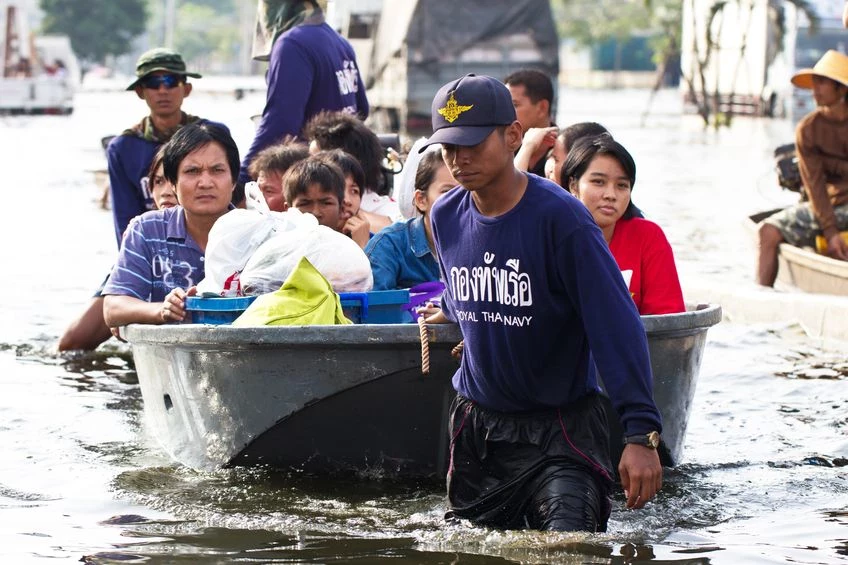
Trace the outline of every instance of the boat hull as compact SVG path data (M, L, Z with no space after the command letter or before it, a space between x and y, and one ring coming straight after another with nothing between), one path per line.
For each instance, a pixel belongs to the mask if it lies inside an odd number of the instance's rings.
M462 339L457 325L430 325L430 374L422 376L418 326L411 324L245 328L201 325L129 326L124 332L132 347L148 424L171 457L192 468L209 469L235 465L265 465L317 473L349 472L405 477L442 477L447 470L449 405L455 394L450 380L458 365L449 352ZM655 379L655 396L664 418L663 462L668 465L679 462L707 330L721 319L719 306L703 306L684 314L642 317L647 331ZM616 414L610 412L613 457L621 453L620 428Z
M807 292L848 296L848 261L841 261L820 254L811 249L798 247L783 242L779 247L779 255L778 280L783 283ZM749 221L752 231L764 219L781 209L776 209L749 216Z

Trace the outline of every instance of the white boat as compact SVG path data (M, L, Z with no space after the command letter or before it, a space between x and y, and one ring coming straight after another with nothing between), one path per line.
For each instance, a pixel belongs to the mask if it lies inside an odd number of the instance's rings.
M32 36L24 31L27 27L16 5L10 4L0 14L3 35L2 50L3 71L0 77L0 114L53 114L66 115L73 112L74 95L79 86L80 78L79 63L73 51L68 37L56 35Z

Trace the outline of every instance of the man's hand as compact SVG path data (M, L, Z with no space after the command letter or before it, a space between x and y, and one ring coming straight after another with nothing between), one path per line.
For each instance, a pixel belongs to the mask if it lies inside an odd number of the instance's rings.
M652 499L662 486L662 468L657 450L635 444L627 444L624 448L618 469L625 495L627 499L626 504L627 508L636 509L642 508L646 503Z
M848 245L839 233L829 237L828 242L827 255L833 258L848 261Z

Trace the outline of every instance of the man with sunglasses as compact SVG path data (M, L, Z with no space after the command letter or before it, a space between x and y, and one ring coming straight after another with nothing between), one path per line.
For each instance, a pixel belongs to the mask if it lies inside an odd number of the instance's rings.
M136 63L136 80L127 87L127 91L134 91L140 100L144 100L151 112L137 124L127 129L111 141L106 150L110 185L110 194L116 238L119 246L125 229L132 218L155 207L146 180L149 166L156 152L181 126L202 120L181 110L183 101L192 92L192 85L187 82L187 77L200 78L200 74L187 71L184 60L178 52L164 48L154 48L142 54Z

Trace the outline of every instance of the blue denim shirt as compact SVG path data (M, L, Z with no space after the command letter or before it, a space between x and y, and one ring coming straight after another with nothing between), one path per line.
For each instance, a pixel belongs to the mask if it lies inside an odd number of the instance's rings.
M387 290L411 287L423 282L440 280L439 266L428 245L422 217L416 217L403 222L397 222L383 229L371 238L364 250L370 261L374 280L373 290Z

